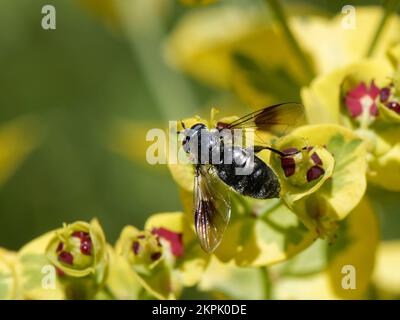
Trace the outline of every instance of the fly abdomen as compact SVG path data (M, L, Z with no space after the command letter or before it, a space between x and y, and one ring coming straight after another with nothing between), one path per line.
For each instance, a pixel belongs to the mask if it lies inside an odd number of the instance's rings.
M280 185L278 178L271 168L255 155L248 152L241 148L235 147L232 151L232 161L226 161L215 166L218 177L240 194L251 197L261 199L274 198L279 197Z

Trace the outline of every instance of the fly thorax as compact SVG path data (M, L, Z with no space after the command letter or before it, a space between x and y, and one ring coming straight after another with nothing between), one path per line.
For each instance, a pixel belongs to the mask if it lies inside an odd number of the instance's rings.
M216 137L207 129L205 125L201 124L196 124L189 129L185 129L184 134L185 134L185 138L183 142L183 147L185 151L188 155L190 160L195 164L207 164L211 162L211 150L217 146L218 142Z

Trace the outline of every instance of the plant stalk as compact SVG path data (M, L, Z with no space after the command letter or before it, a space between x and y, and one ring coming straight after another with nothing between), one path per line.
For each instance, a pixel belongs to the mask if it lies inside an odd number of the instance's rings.
M270 300L271 298L271 288L272 290L271 284L269 272L267 268L267 267L262 266L264 267L259 267L260 272L262 276L262 284L264 288L264 299L266 300Z
M269 6L271 8L283 31L290 47L302 66L308 81L312 80L314 76L314 69L304 52L301 48L290 27L288 23L287 16L280 1L281 0L265 0Z
M378 25L370 45L367 53L367 57L371 57L375 50L380 38L387 23L390 17L395 13L398 6L400 2L400 0L386 0L384 3L384 12Z

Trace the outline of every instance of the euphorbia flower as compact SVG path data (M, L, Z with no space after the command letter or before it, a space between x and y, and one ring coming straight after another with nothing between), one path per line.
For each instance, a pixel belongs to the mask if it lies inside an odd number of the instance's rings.
M304 126L294 130L291 134L276 141L273 147L288 154L288 156L272 155L271 163L280 178L281 184L281 197L292 211L296 213L304 224L311 230L315 231L318 236L333 240L337 226L337 221L344 219L363 197L366 188L365 175L366 164L365 153L365 147L355 133L345 128L335 125L315 125L311 126Z
M345 103L352 118L356 118L363 117L374 117L378 115L377 100L378 96L380 96L380 90L375 84L373 79L369 85L363 82L359 83L356 87L348 91L345 97ZM367 114L364 116L365 112Z
M165 228L161 227L162 228L153 228L152 233L153 234L164 240L169 242L171 250L171 252L175 257L179 257L184 255L184 250L182 238L182 233L179 233L171 231Z
M184 221L186 219L182 213L162 213L151 216L148 220L145 225L144 231L141 231L132 226L128 226L124 228L116 245L116 252L126 260L130 267L132 272L136 274L142 285L150 295L160 299L169 299L176 298L180 293L182 289L182 284L186 286L191 286L198 282L207 261L204 253L198 248L193 247L194 233ZM190 245L187 249L184 247Z
M400 71L396 71L394 74L393 79L391 79L389 83L380 90L380 94L379 105L382 115L383 120L387 123L395 123L400 124Z
M376 252L379 242L379 223L370 203L367 199L363 198L359 204L354 208L346 219L340 222L336 241L330 245L324 241L318 240L306 250L289 261L269 268L270 273L274 275L271 295L273 299L368 299L370 292L370 282L374 267ZM355 275L351 288L347 287L346 275L353 271Z
M277 100L297 100L300 87L307 84L307 80L297 59L275 21L268 14L270 10L260 10L259 6L237 6L230 4L221 6L211 6L203 10L190 11L178 21L167 41L166 53L167 61L197 79L211 86L234 91L248 105L259 107ZM360 6L355 8L357 14L356 27L353 31L342 27L345 16L341 13L331 18L307 15L305 20L297 8L292 12L298 15L290 15L288 22L299 44L310 60L316 74L326 74L340 67L359 61L365 55L376 27L383 13L382 7ZM389 20L374 53L373 58L384 57L389 46L400 40L400 19L394 14Z
M365 60L340 69L315 79L308 88L302 89L302 98L305 105L309 122L315 124L323 122L328 123L338 123L356 131L359 137L365 141L367 147L368 159L367 177L369 181L391 190L400 191L400 172L398 168L400 164L400 145L399 141L400 129L400 115L397 111L400 94L399 85L399 74L386 60ZM392 62L397 61L393 55Z
M49 260L57 269L60 280L66 288L66 292L71 295L70 298L90 298L94 296L103 284L105 279L108 265L108 258L105 239L102 229L97 220L93 220L89 223L83 222L77 222L67 225L55 232L53 237L48 244L46 250L46 254Z

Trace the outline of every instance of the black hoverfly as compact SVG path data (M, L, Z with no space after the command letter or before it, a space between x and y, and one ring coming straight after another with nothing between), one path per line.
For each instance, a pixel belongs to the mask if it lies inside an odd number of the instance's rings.
M182 147L191 160L195 168L194 189L194 201L193 205L195 228L201 247L207 252L213 252L221 241L230 217L231 209L229 194L229 188L223 185L222 181L229 187L241 195L259 199L279 198L280 184L277 176L271 168L256 155L259 151L267 149L284 156L288 154L274 149L263 143L257 143L247 148L236 145L234 139L226 141L225 136L221 132L228 132L252 130L256 132L268 132L277 135L281 135L302 122L304 118L304 107L297 103L284 103L267 107L244 116L230 123L218 123L216 128L207 128L203 123L198 123L187 129L182 121L184 139L182 143ZM236 174L241 168L246 174Z

